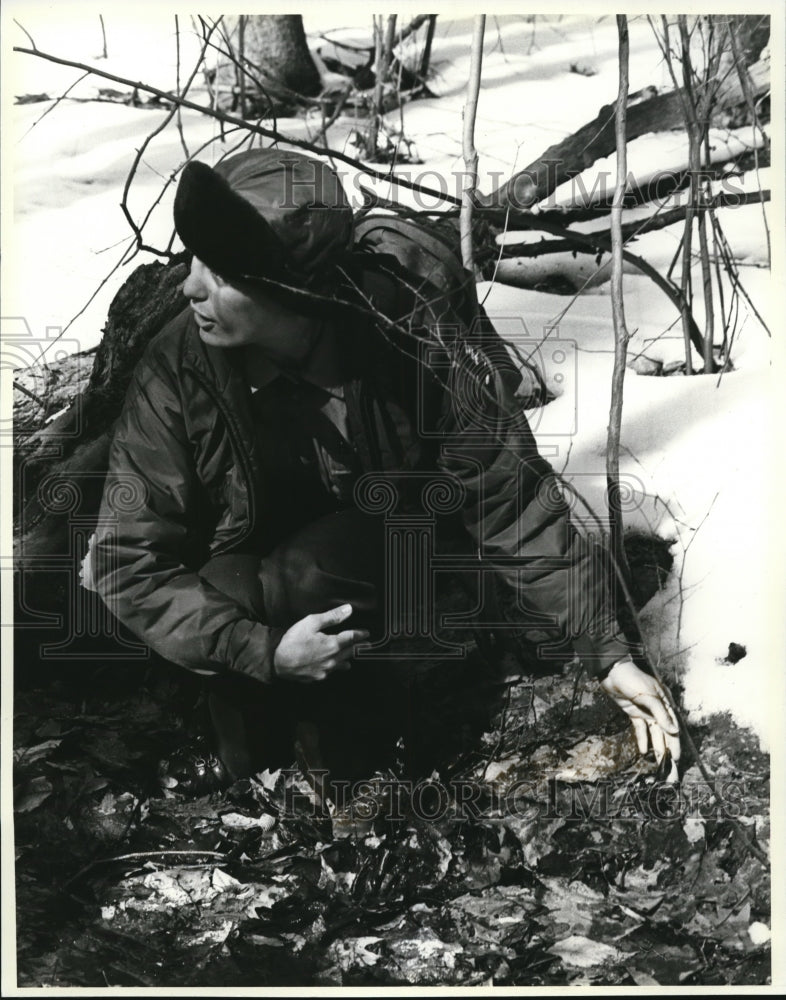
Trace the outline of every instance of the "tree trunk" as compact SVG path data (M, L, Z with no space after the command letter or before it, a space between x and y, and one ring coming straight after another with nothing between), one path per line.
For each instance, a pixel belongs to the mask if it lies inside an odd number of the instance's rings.
M273 81L303 96L317 96L321 87L319 73L308 48L301 15L251 15L246 17L245 38L245 53L248 60L256 65Z
M288 102L297 102L298 97L316 97L321 91L321 79L307 44L302 15L242 15L242 33L240 16L224 19L225 35L222 46L226 53L218 67L215 83L217 99L220 107L231 106L234 111L240 106L240 95L249 102L249 112Z

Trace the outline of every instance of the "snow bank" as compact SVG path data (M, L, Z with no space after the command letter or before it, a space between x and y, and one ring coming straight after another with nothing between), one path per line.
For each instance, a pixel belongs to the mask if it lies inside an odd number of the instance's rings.
M627 372L622 433L621 477L632 493L626 508L626 527L652 532L673 542L674 567L666 588L648 603L643 616L647 641L664 675L684 685L684 702L695 720L717 711L730 711L739 723L753 728L766 746L773 732L773 664L779 654L772 616L781 614L775 598L782 592L782 567L776 564L773 531L776 502L771 464L775 445L775 388L769 365L760 362L766 335L752 327L743 335L739 357L750 357L751 364L726 375L658 378ZM613 358L613 336L610 299L606 292L580 297L555 328L554 319L565 306L564 298L497 285L480 285L481 298L488 291L486 307L501 332L527 353L540 341L537 356L551 385L562 394L542 412L532 412L532 423L542 451L584 495L595 512L604 512L606 430ZM682 355L682 334L656 340L662 329L651 306L651 284L644 278L626 277L626 305L631 329L646 314L630 344L631 357L642 349L667 361ZM747 656L735 665L723 662L731 642L746 646ZM592 522L579 506L576 517Z

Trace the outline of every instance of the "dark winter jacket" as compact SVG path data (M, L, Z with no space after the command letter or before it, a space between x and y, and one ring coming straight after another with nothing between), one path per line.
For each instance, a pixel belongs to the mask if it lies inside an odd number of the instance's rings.
M198 570L211 556L236 551L266 551L278 541L276 524L266 521L266 496L277 484L263 481L247 386L233 352L204 345L188 308L153 339L135 373L115 431L93 558L93 570L100 595L118 618L162 657L195 671L241 672L266 683L271 680L273 655L279 635L199 577ZM537 638L568 630L591 672L605 669L626 653L595 558L573 528L550 466L539 455L516 392L520 378L512 363L499 363L477 347L448 342L455 331L424 345L428 327L401 287L384 275L364 275L364 298L394 320L405 319L410 332L369 322L365 317L342 321L343 350L352 361L352 375L345 388L349 425L363 472L442 471L454 476L464 492L462 519L483 560L494 562Z

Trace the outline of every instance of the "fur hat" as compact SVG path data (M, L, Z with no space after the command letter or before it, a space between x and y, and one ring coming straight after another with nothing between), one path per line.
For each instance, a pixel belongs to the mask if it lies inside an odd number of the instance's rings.
M196 160L184 167L175 197L174 216L176 230L185 247L224 278L267 278L308 289L321 281L332 265L339 262L352 245L353 213L338 176L325 162L298 152L273 148L247 150L220 162L214 169Z

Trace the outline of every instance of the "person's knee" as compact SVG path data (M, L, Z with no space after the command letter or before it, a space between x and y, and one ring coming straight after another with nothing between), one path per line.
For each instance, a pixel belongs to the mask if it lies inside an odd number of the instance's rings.
M264 596L259 577L260 558L254 554L231 553L216 556L203 565L199 571L200 577L212 586L241 605L253 617L264 622L265 618Z
M346 603L352 604L356 611L368 615L376 610L381 579L382 557L382 539L376 527L361 518L353 511L328 516L310 524L278 546L274 553L262 560L263 589L276 606L276 614L294 621L312 613L321 613Z

